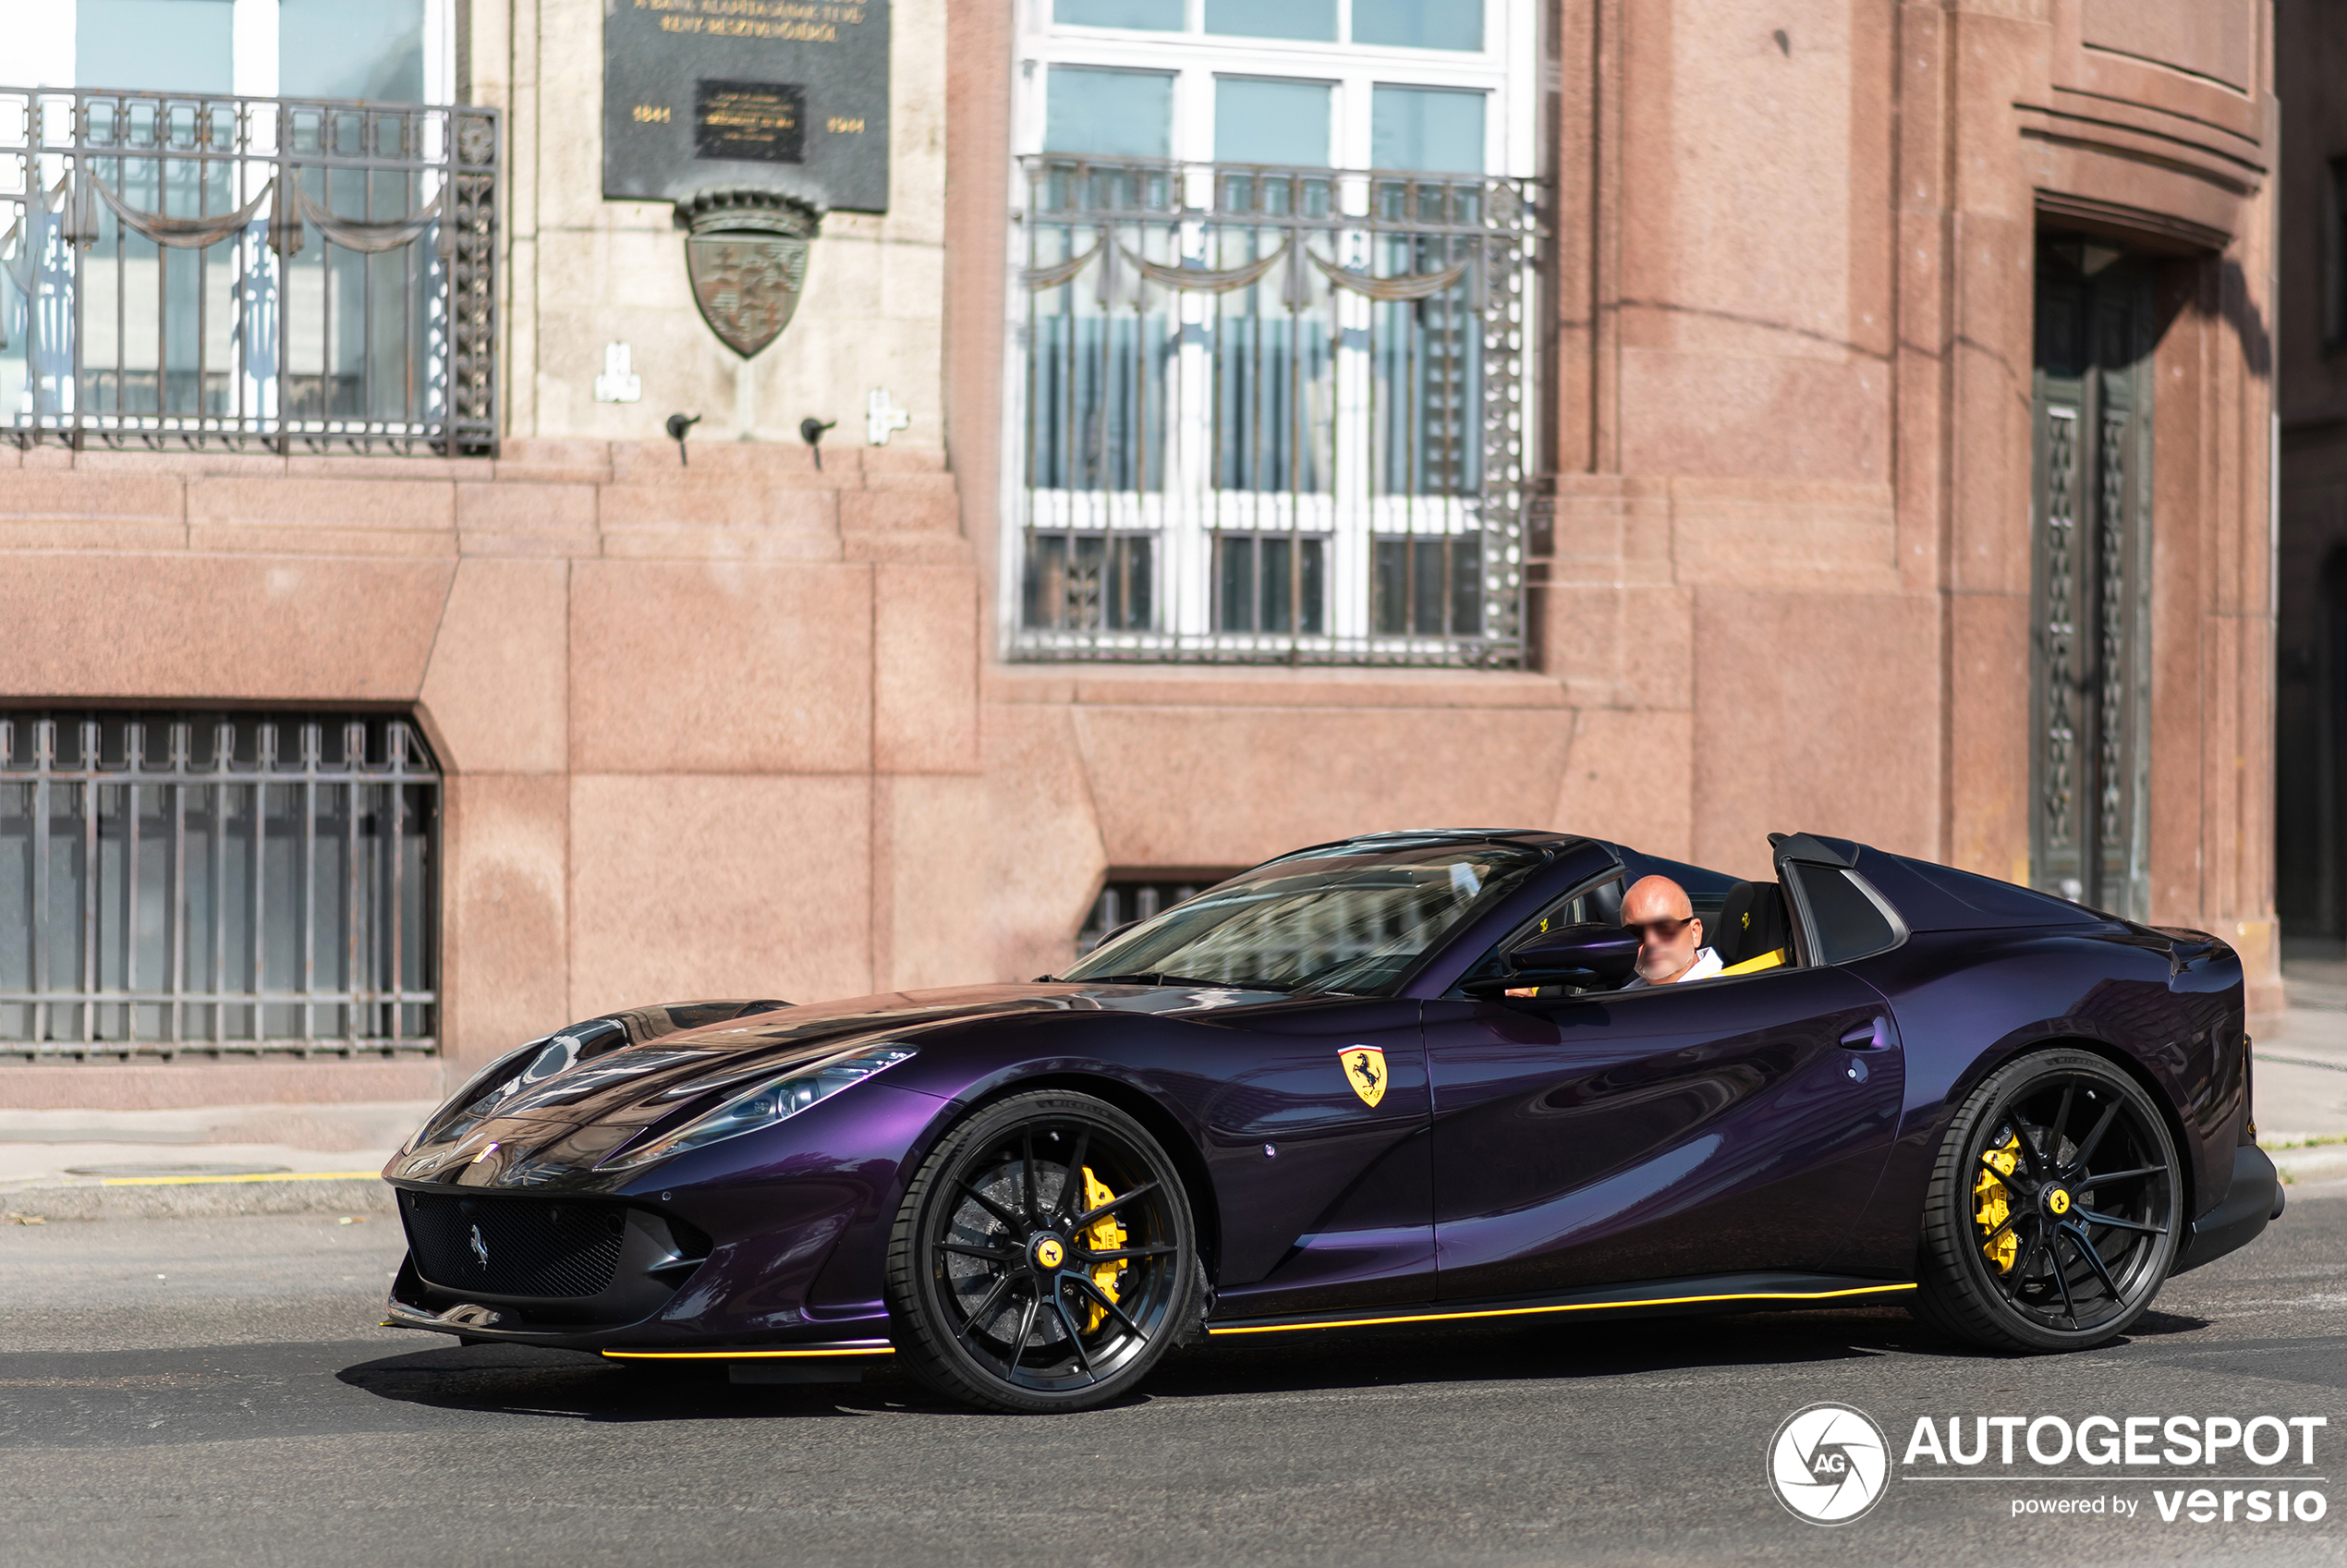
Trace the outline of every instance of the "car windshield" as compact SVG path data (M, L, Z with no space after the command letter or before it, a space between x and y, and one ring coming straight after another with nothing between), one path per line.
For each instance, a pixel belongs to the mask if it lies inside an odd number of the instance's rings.
M1063 977L1070 980L1133 979L1146 983L1197 981L1239 988L1380 995L1390 992L1418 957L1475 913L1504 895L1545 860L1539 851L1508 845L1444 843L1372 851L1350 845L1284 857L1194 897L1106 941Z

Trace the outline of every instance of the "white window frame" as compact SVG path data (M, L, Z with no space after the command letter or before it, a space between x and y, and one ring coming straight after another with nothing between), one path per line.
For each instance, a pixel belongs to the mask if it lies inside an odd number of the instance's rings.
M6 85L34 87L110 86L106 83L78 84L76 67L77 5L74 0L0 0L0 39L8 40L8 63L0 66L0 79ZM231 93L240 97L275 97L279 89L279 0L234 0ZM454 102L456 78L455 10L457 0L425 0L423 10L424 103L445 105Z
M1028 189L1020 160L1045 152L1048 79L1052 67L1097 67L1174 75L1170 149L1177 163L1204 165L1214 160L1216 82L1230 77L1326 83L1333 89L1329 166L1344 172L1371 168L1373 91L1380 86L1473 91L1485 95L1483 174L1529 179L1539 173L1538 74L1542 9L1538 0L1484 0L1484 48L1475 51L1350 44L1352 0L1337 0L1337 43L1206 33L1203 0L1185 0L1186 29L1176 31L1062 24L1053 19L1053 0L1017 0L1010 177L1015 214L1022 213ZM1161 631L1181 643L1246 639L1211 631L1212 528L1244 528L1254 518L1271 532L1292 531L1296 509L1345 510L1368 483L1366 462L1339 460L1331 492L1301 495L1209 492L1207 510L1177 521L1171 497L1147 499L1121 525L1153 530L1159 541L1153 570L1156 596L1169 612ZM999 570L997 643L1006 655L1019 647L1024 634L1026 553L1033 504L1025 449L1027 300L1016 285L1005 290ZM1329 637L1356 644L1368 635L1370 539L1393 533L1464 533L1474 526L1457 500L1389 497L1373 504L1380 519L1389 509L1412 508L1417 520L1397 530L1381 522L1358 540L1332 533L1325 562ZM1174 370L1188 408L1204 407L1205 351L1186 345ZM1366 418L1366 369L1345 364L1336 372L1340 419ZM1168 429L1168 467L1198 473L1202 431ZM1015 279L1026 262L1024 227L1015 217L1006 227L1007 273ZM1213 303L1190 295L1177 305L1184 323L1202 322ZM1298 639L1294 632L1265 635L1267 650ZM1350 302L1366 322L1367 301Z

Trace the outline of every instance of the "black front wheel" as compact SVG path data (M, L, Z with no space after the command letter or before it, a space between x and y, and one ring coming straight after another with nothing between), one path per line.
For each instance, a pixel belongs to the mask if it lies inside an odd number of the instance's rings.
M2123 1333L2147 1309L2173 1263L2182 1236L2184 1184L2174 1140L2157 1105L2134 1079L2108 1060L2085 1051L2060 1047L2025 1056L1992 1074L1969 1096L1946 1134L1927 1193L1916 1313L1945 1332L1991 1349L2041 1352L2086 1348Z
M1050 1089L1020 1095L984 1108L945 1135L912 1181L891 1237L886 1285L899 1354L918 1377L942 1393L970 1404L1012 1412L1070 1411L1098 1405L1132 1389L1188 1325L1197 1309L1198 1255L1192 1217L1177 1171L1149 1134L1125 1112L1087 1094Z

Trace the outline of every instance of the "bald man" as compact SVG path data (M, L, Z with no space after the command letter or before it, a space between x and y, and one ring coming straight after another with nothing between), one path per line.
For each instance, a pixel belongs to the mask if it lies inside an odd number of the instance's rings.
M1622 920L1624 927L1637 932L1640 940L1635 976L1621 988L1624 991L1702 979L1720 973L1724 966L1714 949L1701 945L1704 931L1684 890L1673 879L1652 874L1636 881L1623 897Z

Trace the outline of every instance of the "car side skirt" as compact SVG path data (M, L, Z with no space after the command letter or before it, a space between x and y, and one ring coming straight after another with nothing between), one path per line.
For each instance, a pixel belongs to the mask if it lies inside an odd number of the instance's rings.
M1915 1282L1790 1272L1752 1272L1635 1282L1561 1295L1399 1306L1368 1312L1333 1312L1295 1317L1209 1320L1207 1333L1217 1337L1409 1324L1578 1314L1660 1315L1675 1313L1726 1313L1891 1301L1916 1289Z
M816 1360L883 1356L894 1354L894 1346L886 1340L859 1340L784 1346L756 1347L736 1346L701 1350L650 1350L603 1349L600 1354L605 1358L626 1362L741 1362L756 1360Z

